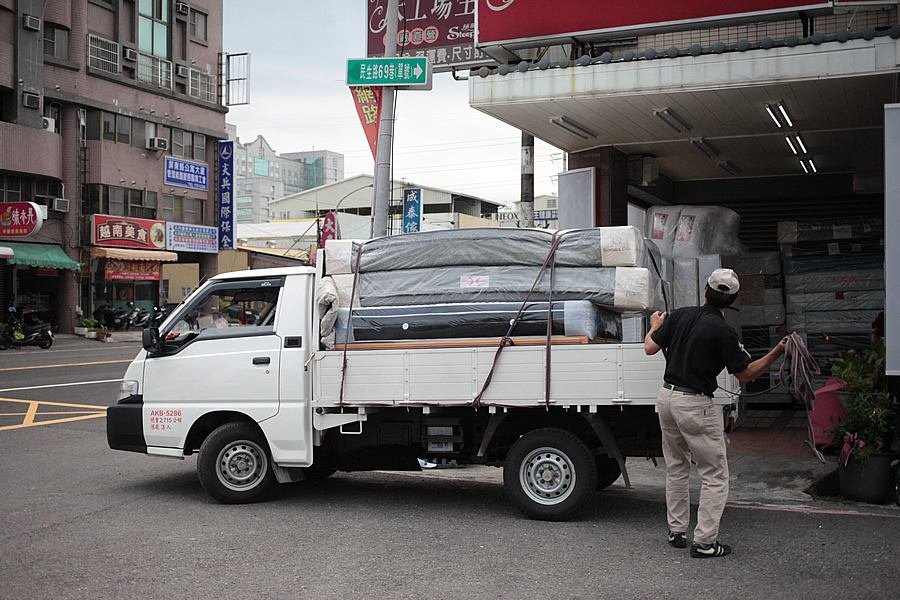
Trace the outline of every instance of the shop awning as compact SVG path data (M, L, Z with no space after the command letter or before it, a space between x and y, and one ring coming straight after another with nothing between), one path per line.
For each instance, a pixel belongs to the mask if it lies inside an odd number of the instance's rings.
M177 262L179 256L174 252L117 248L91 247L91 257L136 261L146 261Z
M5 246L0 246L0 259L12 259L15 255L14 251L10 248Z
M17 243L3 241L3 245L11 250L13 255L9 260L10 264L14 264L42 268L80 270L81 265L67 255L61 246L53 244Z

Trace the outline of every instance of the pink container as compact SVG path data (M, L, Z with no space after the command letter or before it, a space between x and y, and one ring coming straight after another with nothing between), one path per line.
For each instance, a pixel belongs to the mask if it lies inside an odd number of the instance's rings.
M809 414L812 426L816 446L827 445L832 442L834 429L841 423L845 413L838 393L846 387L842 381L834 377L830 377L822 387L815 391L815 397L813 409Z

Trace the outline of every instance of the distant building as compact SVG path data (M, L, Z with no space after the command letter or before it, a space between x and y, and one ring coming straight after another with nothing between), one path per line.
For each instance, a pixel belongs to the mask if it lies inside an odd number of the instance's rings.
M558 229L558 197L554 195L540 195L534 197L534 226L537 228L554 229ZM503 207L499 212L499 219L501 223L501 227L510 228L523 227L520 216L514 207Z
M243 144L237 136L236 127L228 125L228 134L235 142L234 168L235 172L235 217L237 223L262 223L271 220L269 204L277 198L343 179L344 159L342 154L326 150L287 153L279 155L261 134L251 142Z

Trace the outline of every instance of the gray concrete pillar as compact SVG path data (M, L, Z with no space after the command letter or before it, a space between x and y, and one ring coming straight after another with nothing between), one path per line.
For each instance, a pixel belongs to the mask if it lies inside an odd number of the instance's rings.
M82 261L80 233L81 195L79 176L79 151L80 145L77 106L69 104L62 107L61 115L60 134L62 138L61 151L63 195L70 200L70 211L64 215L64 225L61 229L60 243L68 255L76 261ZM61 333L72 333L75 325L76 307L79 303L79 281L82 274L67 270L60 272L58 279L58 297L56 309L56 321ZM89 268L86 263L82 268Z

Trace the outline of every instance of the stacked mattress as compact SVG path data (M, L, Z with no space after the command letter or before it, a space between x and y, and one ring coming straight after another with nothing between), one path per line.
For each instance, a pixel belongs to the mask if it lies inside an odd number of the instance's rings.
M325 272L317 293L325 347L334 343L334 328L340 321L350 328L354 340L433 339L437 337L491 337L506 334L510 321L526 299L531 303L528 317L520 322L512 335L532 335L534 331L546 332L548 300L553 300L552 320L554 333L620 340L622 315L665 309L664 285L660 275L661 259L654 244L645 240L635 227L610 227L560 232L552 276L549 268L537 279L555 241L551 233L540 230L498 229L469 229L434 231L380 238L366 242L329 241L325 249ZM357 297L350 302L355 276Z

